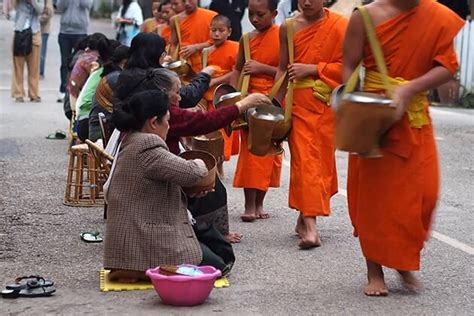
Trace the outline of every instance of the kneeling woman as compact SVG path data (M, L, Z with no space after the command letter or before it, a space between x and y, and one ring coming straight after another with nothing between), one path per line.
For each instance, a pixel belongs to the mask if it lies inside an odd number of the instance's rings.
M137 93L113 113L113 121L119 130L128 134L123 141L112 172L107 192L108 210L104 256L104 267L111 270L110 279L126 282L132 282L147 278L144 273L147 269L166 264L175 265L185 263L198 265L204 263L213 265L217 268L223 269L223 262L203 245L204 253L189 221L186 206L186 198L180 187L191 186L207 175L208 171L202 160L185 160L171 153L165 142L169 126L168 96L163 92L155 90Z

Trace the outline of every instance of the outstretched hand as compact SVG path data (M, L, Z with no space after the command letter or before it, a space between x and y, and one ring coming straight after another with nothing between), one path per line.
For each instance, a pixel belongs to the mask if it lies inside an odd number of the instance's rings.
M272 103L270 99L265 95L260 93L252 93L240 101L236 104L238 106L241 113L245 112L247 110L252 107L259 107L267 105L272 105Z
M205 196L209 193L211 193L215 191L216 190L212 189L210 190L206 190L199 192L190 194L190 197L193 198L200 198Z

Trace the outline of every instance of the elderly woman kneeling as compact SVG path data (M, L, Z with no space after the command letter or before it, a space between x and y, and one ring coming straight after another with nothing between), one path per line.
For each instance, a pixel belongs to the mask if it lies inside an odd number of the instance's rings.
M111 270L110 279L125 282L134 282L146 278L144 273L147 269L166 264L180 264L185 263L198 265L202 262L210 263L209 252L205 250L205 255L189 221L186 206L186 198L180 187L192 186L207 175L208 171L202 160L185 160L169 152L165 141L169 127L168 95L161 91L155 90L138 93L116 110L113 115L113 120L120 131L128 133L122 142L119 153L112 171L107 193L108 209L104 257L104 267Z

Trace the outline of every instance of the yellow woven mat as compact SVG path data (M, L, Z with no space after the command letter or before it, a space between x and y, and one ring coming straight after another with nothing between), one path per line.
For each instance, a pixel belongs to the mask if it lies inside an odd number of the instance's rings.
M142 290L146 290L153 289L153 285L149 282L142 281L135 283L127 283L113 282L108 279L108 275L111 270L106 270L102 268L100 271L100 291L104 292L113 291L127 291ZM230 287L230 282L225 276L224 278L220 278L216 280L214 284L214 288L219 288Z

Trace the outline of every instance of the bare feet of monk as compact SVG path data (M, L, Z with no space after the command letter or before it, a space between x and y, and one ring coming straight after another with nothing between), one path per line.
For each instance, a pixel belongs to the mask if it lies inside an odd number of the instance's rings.
M388 290L385 283L383 271L382 266L372 261L366 260L367 264L367 270L368 284L364 290L364 294L368 296L388 296Z
M230 233L223 237L230 243L240 243L243 236L242 234L233 232L228 232Z
M422 285L412 272L408 271L405 271L397 270L401 278L402 284L408 290L417 292L421 290L422 289Z
M299 244L300 249L305 250L321 246L321 241L318 232L316 228L316 217L305 217L301 216L303 217L304 228L300 230L300 236L301 240Z
M270 215L262 209L264 208L262 207L257 207L256 214L256 219L269 219L270 217Z
M305 225L304 222L303 217L300 212L300 215L298 216L297 223L295 227L295 232L298 236L300 239L305 229Z
M110 272L108 277L110 281L114 281L122 283L136 283L140 281L149 281L149 279L145 274L145 272L129 270L114 269Z
M246 211L240 217L243 222L252 222L256 220L256 216L255 213L251 213Z

